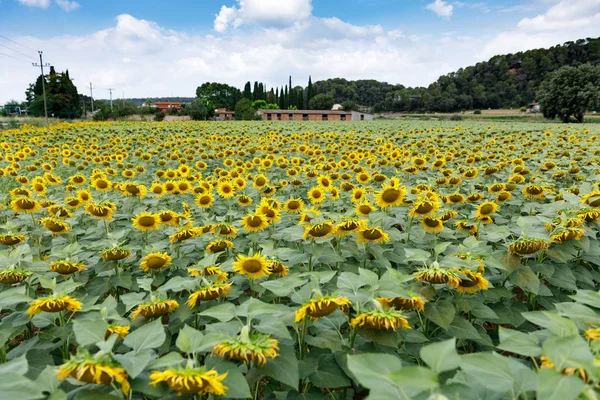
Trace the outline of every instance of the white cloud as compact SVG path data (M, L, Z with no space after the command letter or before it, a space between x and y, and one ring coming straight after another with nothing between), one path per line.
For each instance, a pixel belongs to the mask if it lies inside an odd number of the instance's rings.
M600 23L600 2L596 0L561 0L553 5L543 13L531 18L523 18L517 25L515 29L499 33L496 37L486 44L480 54L480 58L485 59L497 54L512 53L537 48L544 48L563 43L569 41L589 37L598 37L598 27Z
M50 0L18 0L18 2L24 5L32 7L45 8L43 9L48 8L50 4Z
M453 5L441 0L436 0L433 2L428 4L425 8L432 11L439 16L446 19L450 19L453 13Z
M312 10L311 0L238 0L238 5L230 7L222 6L220 12L216 16L214 23L214 29L218 32L222 33L230 27L237 27L243 24L254 24L266 26L288 26L296 22L308 19L311 16Z
M78 9L81 5L79 3L75 1L63 0L56 0L57 5L65 11L68 12Z

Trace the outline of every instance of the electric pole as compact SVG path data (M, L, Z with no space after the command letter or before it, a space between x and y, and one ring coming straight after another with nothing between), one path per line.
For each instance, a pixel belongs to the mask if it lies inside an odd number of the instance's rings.
M110 97L110 101L111 111L113 111L112 93L112 91L116 89L110 88L106 89L109 91Z
M38 51L40 62L39 64L35 63L31 63L35 67L40 67L41 71L42 82L43 92L44 105L45 121L46 127L48 124L48 119L47 106L46 95L45 84L44 67L48 67L51 65L48 63L44 64L43 61L42 56L43 52L42 51Z
M92 115L94 112L94 106L93 91L92 82L91 81L89 85L90 93L91 103Z

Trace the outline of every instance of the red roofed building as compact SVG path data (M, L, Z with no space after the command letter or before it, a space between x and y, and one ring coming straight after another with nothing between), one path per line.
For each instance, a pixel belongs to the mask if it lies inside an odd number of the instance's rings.
M179 111L181 110L181 103L179 102L155 102L152 107L155 107L164 113L166 113L168 109L172 108L176 108L178 112Z

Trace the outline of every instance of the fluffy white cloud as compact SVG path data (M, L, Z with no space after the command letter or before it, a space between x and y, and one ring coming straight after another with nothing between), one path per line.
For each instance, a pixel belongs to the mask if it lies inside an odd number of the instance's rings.
M243 24L255 24L267 26L287 26L299 21L306 20L311 16L312 10L311 0L238 0L238 5L232 7L222 6L220 12L216 16L214 23L214 29L218 32L224 32L230 27L237 27Z
M436 0L433 2L428 4L425 8L432 11L439 16L448 19L452 17L453 11L453 5L441 0Z
M68 12L78 9L81 5L79 3L75 1L63 0L56 0L57 5L65 11Z
M559 2L551 6L547 11L532 18L523 18L513 30L502 32L485 45L478 57L485 59L497 54L513 53L530 49L547 47L582 38L598 36L598 27L600 23L600 0L560 0Z
M50 0L18 0L18 2L24 5L32 7L47 8L48 8L50 4Z

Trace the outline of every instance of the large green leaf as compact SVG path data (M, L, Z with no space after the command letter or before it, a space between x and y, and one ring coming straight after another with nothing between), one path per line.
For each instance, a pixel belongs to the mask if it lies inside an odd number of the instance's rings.
M537 388L537 398L547 400L573 400L578 398L579 394L583 391L585 384L582 380L575 376L562 374L550 368L543 368L538 371Z
M442 300L426 304L424 312L425 317L429 318L433 322L445 329L448 329L455 316L455 310L454 305L450 302L446 300Z
M438 373L451 370L458 368L460 362L460 358L456 350L456 339L452 338L444 341L442 341L424 346L420 351L420 355L423 360L434 372Z
M144 325L126 336L123 343L133 349L134 353L138 354L144 350L157 348L163 344L166 338L166 335L161 320L159 319Z
M525 333L503 327L499 327L499 336L500 342L497 347L502 350L508 351L517 354L532 357L538 357L541 353L541 349L535 336Z
M93 344L104 340L107 331L108 325L103 319L93 320L76 320L73 321L73 331L77 341L80 345L85 346Z
M231 303L224 303L219 305L212 307L199 313L199 315L214 318L222 322L227 322L231 320L235 317L235 306Z
M265 365L258 368L261 373L297 390L298 390L299 376L298 362L294 349L288 346L281 346L279 356L273 359L269 359Z
M198 330L194 329L187 325L180 329L178 335L176 342L176 345L182 352L187 353L193 353L198 352L202 344L204 335Z

